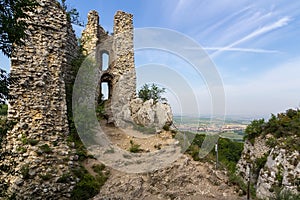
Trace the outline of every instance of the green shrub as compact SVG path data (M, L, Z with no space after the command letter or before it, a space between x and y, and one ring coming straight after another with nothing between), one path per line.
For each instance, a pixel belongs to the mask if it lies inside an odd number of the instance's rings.
M69 173L66 173L62 174L62 176L58 178L57 182L60 183L66 183L70 181L71 175Z
M147 84L146 84L142 86L142 87L138 92L138 97L142 99L143 101L147 101L148 100L153 99L154 103L160 102L164 102L167 100L161 96L161 95L165 93L165 88L159 88L157 85L153 84L151 86Z
M45 181L50 180L52 177L53 176L49 173L45 173L47 174L39 174L39 177Z
M277 140L273 137L269 138L266 142L266 145L271 148L274 148L277 144Z
M218 143L218 150L219 162L229 170L233 171L235 170L235 166L239 160L241 156L241 154L243 150L243 143L238 142L225 138L219 138ZM203 161L215 160L215 157L216 153L213 148L213 150L205 157L207 158L201 159L199 157L199 152L201 149L202 144L206 136L203 134L197 134L194 139L191 145L188 149L187 152L189 154L193 157L194 160L198 161L202 160ZM192 135L188 133L186 136L188 138L192 137Z
M71 199L75 200L88 199L93 197L99 193L101 186L103 186L108 178L108 174L104 174L103 171L106 167L103 165L95 165L91 168L98 174L95 177L88 173L88 172L82 165L81 167L74 170L73 171L74 175L80 179L80 180L76 185L72 193ZM64 178L65 181L68 178Z
M199 161L200 160L199 155L199 151L200 149L198 145L191 145L188 150L188 152L187 150L188 154L190 154L195 161Z
M52 149L50 148L48 144L44 144L44 145L39 146L39 149L44 153L48 154L52 153Z
M1 104L0 107L0 116L7 116L8 106L7 104Z
M93 165L92 168L94 172L98 174L102 174L102 172L105 168L105 165L104 164L100 164L100 166L98 163L97 165Z
M23 179L29 179L30 175L29 174L29 166L30 165L26 164L22 166L20 170L21 175L22 173Z
M142 149L140 149L140 145L139 144L135 144L131 139L130 141L130 145L131 145L129 149L130 152L133 153L137 153L142 151Z
M27 149L25 147L21 146L20 145L17 149L18 152L22 153L26 153L27 151Z
M275 197L269 199L274 200L299 200L300 198L300 193L296 194L289 190L283 190L280 186L279 188L278 186L274 188L275 193Z
M98 103L98 105L96 109L96 113L98 120L104 119L106 117L104 117L106 113L105 110L105 102L102 97L104 96L101 94L101 97Z
M87 173L85 173L82 178L76 185L72 192L71 199L76 200L88 199L98 194L100 190L100 185L96 179L91 175Z
M248 190L247 183L246 185L244 181L238 174L237 176L234 172L230 172L229 175L229 183L236 186L242 190L244 195L247 194L247 188ZM255 199L256 195L256 191L255 188L253 184L250 184L250 194L253 199Z
M28 140L26 136L23 134L22 133L21 141L23 145L24 145L28 144Z
M28 143L32 146L34 146L38 144L40 142L38 140L34 139L28 139Z
M170 126L166 124L163 126L163 130L168 131L170 131Z
M248 139L253 145L256 137L260 136L264 136L268 134L272 134L274 138L268 139L266 143L271 148L277 145L284 145L285 149L287 146L289 150L295 151L300 151L300 111L298 108L297 110L289 109L284 113L280 113L276 115L272 114L270 119L265 123L263 119L257 120L252 121L250 125L248 125L245 131L246 134L244 139Z
M261 134L263 130L262 126L264 123L264 119L259 119L261 120L254 120L247 126L245 131L246 135L245 134L245 139L248 139L252 144L254 143L254 139Z
M255 164L255 168L253 169L253 173L257 176L258 176L260 171L265 165L266 164L269 153L264 154L262 157L256 159L254 163Z

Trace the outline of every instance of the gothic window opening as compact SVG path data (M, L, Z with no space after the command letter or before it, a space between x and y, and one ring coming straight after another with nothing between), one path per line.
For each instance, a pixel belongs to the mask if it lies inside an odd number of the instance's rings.
M101 91L100 91L103 96L103 100L107 100L110 99L110 98L112 94L112 83L111 85L113 78L109 73L104 73L101 78L101 83L100 88L101 86Z
M109 65L109 54L107 52L103 52L101 58L102 56L102 70L104 71L108 69Z
M103 100L108 100L109 98L109 86L108 82L102 82L101 85L101 94L103 95L102 99L103 97Z

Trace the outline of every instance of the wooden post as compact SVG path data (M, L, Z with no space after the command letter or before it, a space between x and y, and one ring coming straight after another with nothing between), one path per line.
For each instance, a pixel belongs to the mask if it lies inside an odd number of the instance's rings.
M216 171L218 168L218 141L215 145L216 159Z
M247 200L250 200L250 187L251 173L251 167L249 166L248 180L247 189Z

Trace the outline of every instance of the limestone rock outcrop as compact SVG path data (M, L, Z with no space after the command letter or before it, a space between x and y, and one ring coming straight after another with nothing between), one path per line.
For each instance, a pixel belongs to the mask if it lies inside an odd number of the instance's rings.
M273 137L269 135L265 138L260 137L256 138L254 144L249 141L245 141L244 148L241 158L237 165L237 173L243 177L245 182L249 181L248 180L250 168L251 168L251 182L253 183L256 190L256 194L258 198L265 199L274 198L275 196L276 188L281 188L281 191L287 191L294 193L294 194L299 193L300 167L300 156L299 151L295 150L290 150L278 145L273 148L268 147L266 143L266 138Z
M172 125L172 121L173 117L171 108L169 104L165 103L158 102L154 103L153 99L148 100L144 102L141 98L137 98L133 100L132 99L131 105L130 103L132 114L132 118L135 123L142 126L149 127L154 127L161 128L165 126L165 125L169 126Z

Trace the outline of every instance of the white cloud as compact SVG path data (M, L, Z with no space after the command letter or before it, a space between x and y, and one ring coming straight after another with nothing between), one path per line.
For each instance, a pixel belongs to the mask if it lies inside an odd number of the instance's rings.
M268 71L260 76L247 81L247 83L231 85L224 83L224 87L226 99L226 115L234 115L258 118L265 117L269 117L271 113L275 113L282 112L290 108L295 108L300 106L300 81L299 77L300 71L300 58L289 62L285 63ZM212 114L213 103L212 102L212 97L209 90L205 85L199 86L194 85L193 89L197 98L197 103L199 108L200 114L207 115ZM186 109L191 112L188 114L195 114L196 110L192 106ZM171 101L174 111L178 112L179 109L176 106L173 101ZM188 95L181 101L188 101L189 97Z
M299 64L300 66L300 59L295 60L281 65L256 78L256 79L249 80L247 84L235 85L225 85L225 90L227 98L227 107L228 113L233 114L259 114L263 116L267 116L271 113L275 113L284 111L289 108L299 106L300 100L300 81L299 77L300 71Z
M231 47L233 48L216 47L205 47L202 49L207 50L215 50L220 51L218 50L227 51L235 51L242 52L259 53L280 53L279 51L275 50L258 49L246 48L235 48Z
M269 25L265 26L256 30L244 37L222 48L217 51L210 56L215 57L218 55L222 52L227 50L231 48L247 41L254 38L269 32L287 25L291 20L291 18L287 16L286 16Z

